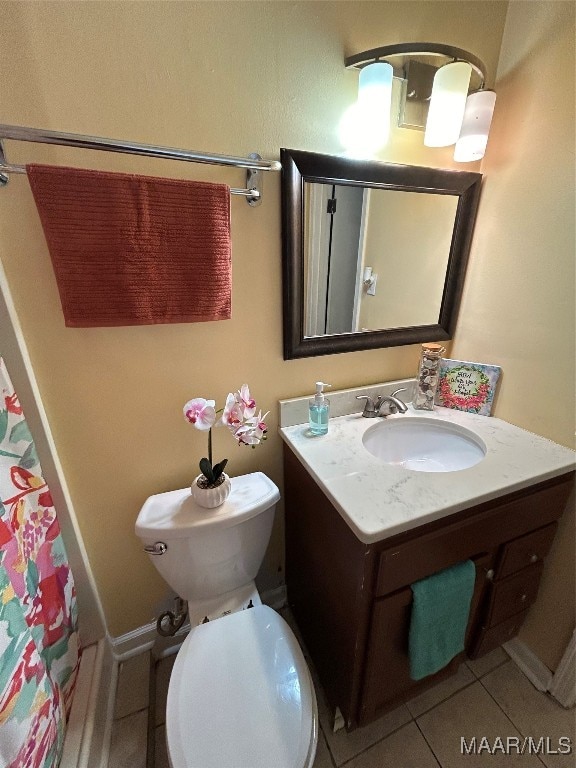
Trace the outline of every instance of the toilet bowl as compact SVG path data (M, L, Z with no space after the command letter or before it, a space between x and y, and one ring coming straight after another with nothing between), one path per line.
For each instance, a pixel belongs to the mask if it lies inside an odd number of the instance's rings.
M231 492L225 503L212 511L197 506L186 489L151 496L144 504L136 522L136 531L156 568L179 596L188 601L191 629L177 655L170 680L166 716L166 737L171 768L312 768L317 744L317 707L314 689L304 657L292 630L278 613L262 604L254 583L268 543L279 493L274 483L261 472L231 479Z

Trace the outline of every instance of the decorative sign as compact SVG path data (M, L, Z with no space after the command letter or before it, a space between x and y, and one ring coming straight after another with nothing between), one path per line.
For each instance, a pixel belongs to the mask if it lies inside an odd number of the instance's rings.
M497 382L501 372L501 366L488 365L448 359L441 359L439 369L439 382L435 401L437 405L489 416L491 410Z

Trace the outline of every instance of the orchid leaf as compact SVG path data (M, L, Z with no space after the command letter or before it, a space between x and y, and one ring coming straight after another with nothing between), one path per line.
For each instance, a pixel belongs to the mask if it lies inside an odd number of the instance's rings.
M216 464L213 469L214 480L211 482L216 482L220 476L221 476L226 465L228 460L224 459L223 461Z
M210 484L214 483L214 475L213 470L208 458L202 458L199 463L200 469Z

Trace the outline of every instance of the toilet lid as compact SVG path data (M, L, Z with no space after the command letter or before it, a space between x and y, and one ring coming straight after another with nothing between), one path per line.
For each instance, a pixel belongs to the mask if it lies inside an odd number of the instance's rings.
M262 605L232 614L192 629L179 651L170 680L167 704L167 742L172 768L304 768L312 765L317 741L317 712L315 696L307 666L297 641L285 621L270 607Z
M277 503L280 497L278 487L261 471L231 478L231 494L222 505L213 509L207 509L197 505L191 495L189 488L157 494L148 498L140 511L135 526L136 535L141 538L153 540L160 535L163 540L187 538L196 531L223 529L242 523Z

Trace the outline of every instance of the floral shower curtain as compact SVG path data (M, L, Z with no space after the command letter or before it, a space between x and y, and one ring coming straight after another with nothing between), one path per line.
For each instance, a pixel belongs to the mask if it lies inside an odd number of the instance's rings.
M33 440L4 363L0 356L0 744L0 766L8 768L52 768L58 765L63 745L66 719L69 710L79 662L76 603L74 584L48 487L43 479Z

